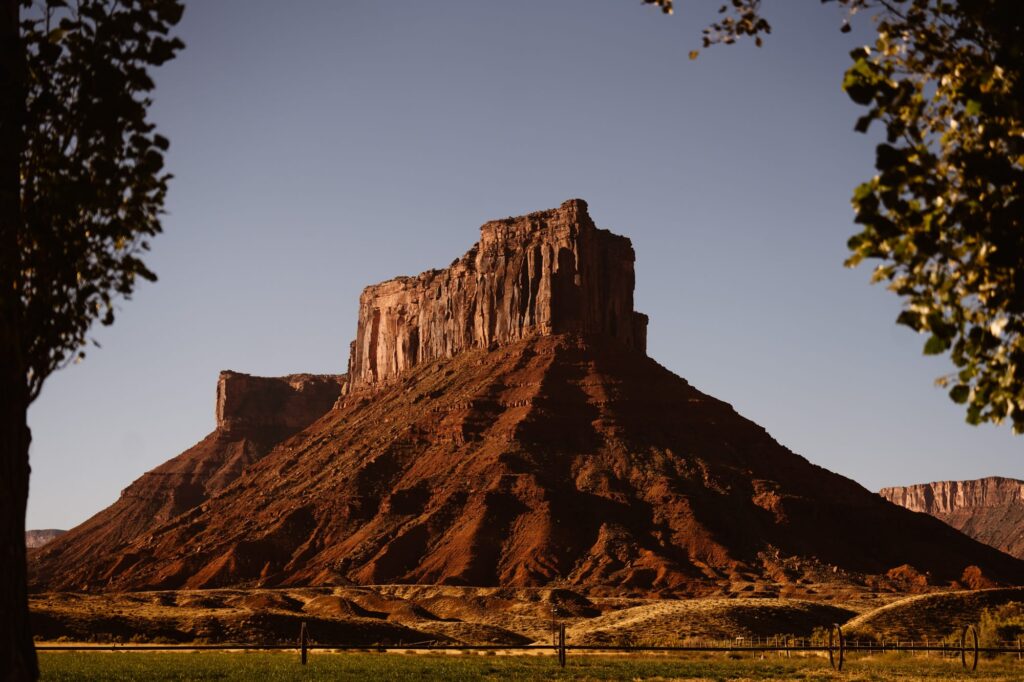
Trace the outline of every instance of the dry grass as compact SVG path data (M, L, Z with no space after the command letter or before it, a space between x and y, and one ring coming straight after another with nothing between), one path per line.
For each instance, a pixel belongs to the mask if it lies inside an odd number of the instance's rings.
M899 600L862 614L849 621L844 628L850 636L898 638L908 640L937 639L958 633L964 625L976 623L984 609L1013 601L1024 601L1024 588L999 588L973 591L959 591L916 595Z
M851 604L776 598L645 599L621 597L588 597L563 589L521 589L386 585L382 586L244 590L168 591L90 595L65 593L36 595L31 599L35 631L43 641L187 643L212 642L265 644L295 641L300 622L307 622L312 638L321 642L369 645L419 642L516 645L551 642L552 614L568 626L569 643L617 645L645 644L664 645L778 635L806 636L816 629L840 622L851 638L934 639L951 634L965 624L978 621L982 609L1010 601L1024 601L1024 588L936 593L909 597L883 604L858 601Z
M808 635L814 628L845 621L856 613L853 609L829 604L789 599L717 598L685 600L589 597L563 589L468 588L443 586L376 586L253 590L167 591L89 595L64 593L37 595L31 599L37 637L46 641L278 643L293 641L303 620L308 623L312 637L320 641L358 644L422 642L513 645L550 641L552 617L567 624L572 644L678 644L692 638L730 639L737 636Z
M607 613L601 616L574 624L568 633L572 642L590 644L633 644L678 645L682 640L711 639L717 640L782 635L806 636L815 629L836 622L842 623L855 615L854 611L834 605L787 599L729 599L711 598L679 601L660 600Z

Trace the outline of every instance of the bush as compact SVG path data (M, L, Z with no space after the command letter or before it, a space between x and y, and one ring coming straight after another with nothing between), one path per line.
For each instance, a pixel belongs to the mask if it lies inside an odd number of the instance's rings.
M1024 603L1018 602L1010 602L1000 606L989 608L982 612L978 625L979 642L982 647L989 647L1006 646L1011 642L1015 644L1018 638L1024 638Z

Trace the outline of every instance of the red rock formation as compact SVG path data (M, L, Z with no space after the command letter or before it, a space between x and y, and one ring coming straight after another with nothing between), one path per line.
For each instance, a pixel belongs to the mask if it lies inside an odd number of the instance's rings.
M324 375L298 374L270 378L253 376L228 370L220 373L217 386L216 411L216 428L227 433L252 433L263 430L295 433L304 428L324 414L338 397L344 375Z
M366 288L361 295L356 339L352 345L348 374L354 386L385 382L418 364L474 348L493 348L535 335L565 333L596 334L617 340L626 348L645 353L647 317L633 310L634 253L629 239L595 227L588 214L585 201L577 199L564 202L560 208L486 223L481 228L481 240L445 270L432 270L415 277L400 277Z
M102 563L118 555L126 545L218 493L234 481L245 467L260 459L275 446L309 425L329 410L340 394L342 377L301 374L275 378L257 377L230 371L221 372L217 386L216 429L196 445L140 477L123 490L118 500L83 523L35 551L29 566L39 580L52 580L66 590L80 586L70 579L76 565Z
M983 479L963 481L946 481L882 489L879 494L889 501L915 511L932 515L973 538L1024 560L1024 481L999 477L989 477Z
M918 573L930 584L957 584L963 578L1024 582L1024 564L968 538L934 519L909 512L789 451L725 403L701 393L644 354L644 318L632 312L633 256L628 240L594 228L578 200L559 209L486 224L479 244L450 268L371 287L361 297L359 330L350 361L352 388L328 414L245 469L233 483L113 554L97 554L36 574L35 589L76 587L116 589L359 583L433 583L528 586L558 583L589 588L689 594L758 583L799 591L816 580L878 584L892 568ZM249 420L249 410L226 399L222 410L228 422Z

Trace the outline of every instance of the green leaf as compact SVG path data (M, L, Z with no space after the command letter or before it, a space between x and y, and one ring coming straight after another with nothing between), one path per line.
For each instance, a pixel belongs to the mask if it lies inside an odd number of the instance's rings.
M924 355L936 355L944 353L950 346L949 341L933 334L924 345Z
M859 117L856 122L854 128L855 131L861 133L866 133L875 118L874 114L869 114Z
M970 390L969 386L963 385L957 385L950 390L949 395L954 402L959 404L963 404L967 402L969 396Z

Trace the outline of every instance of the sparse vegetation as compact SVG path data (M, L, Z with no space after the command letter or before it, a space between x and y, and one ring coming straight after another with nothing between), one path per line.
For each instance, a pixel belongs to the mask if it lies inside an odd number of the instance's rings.
M982 614L977 627L981 646L988 647L1008 646L1012 643L1018 643L1024 636L1024 602L1010 602L1003 605L986 609Z
M864 613L848 622L844 627L848 636L873 639L896 638L907 640L922 640L927 637L934 640L959 636L960 629L965 625L977 623L986 609L998 608L1011 601L1021 601L1024 596L1024 588L1001 588L986 590L945 592L920 595L905 598Z
M585 597L567 590L475 588L420 586L357 587L143 592L93 595L58 593L32 596L33 627L39 641L69 640L96 643L215 643L261 644L294 642L301 622L308 622L312 638L320 642L374 645L378 642L425 642L506 645L550 642L552 605L559 603L559 620L567 625L570 644L620 645L678 645L684 642L729 641L736 637L808 636L814 628L846 621L863 609L803 600L762 598L644 599Z

